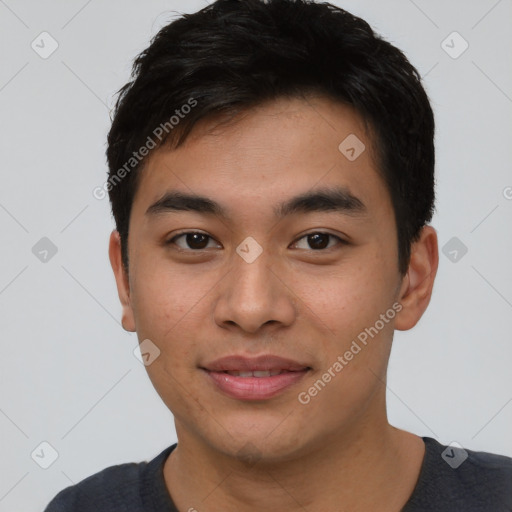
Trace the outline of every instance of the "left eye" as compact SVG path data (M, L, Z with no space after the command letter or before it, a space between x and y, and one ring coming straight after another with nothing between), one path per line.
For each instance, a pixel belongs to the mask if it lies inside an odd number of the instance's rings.
M315 233L311 233L304 236L295 243L297 245L301 240L305 240L306 244L309 245L309 248L315 250L320 250L332 247L332 245L329 245L329 239L335 239L339 243L347 243L339 237L328 233L316 232ZM308 249L308 247L298 247L301 249Z

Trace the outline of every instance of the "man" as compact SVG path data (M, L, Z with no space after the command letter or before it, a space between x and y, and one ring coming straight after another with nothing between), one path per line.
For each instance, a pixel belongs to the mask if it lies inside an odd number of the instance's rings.
M117 229L111 235L109 253L123 310L122 323L126 330L136 332L148 359L147 371L155 388L174 416L178 441L150 462L110 467L59 493L46 511L303 511L512 511L512 458L450 447L390 426L386 413L386 372L394 330L411 330L428 307L438 264L437 236L430 224L434 207L434 122L431 107L416 71L400 51L374 34L367 23L332 5L299 0L218 0L196 14L184 16L163 28L134 64L133 80L121 89L108 142L109 177L102 190L109 193Z

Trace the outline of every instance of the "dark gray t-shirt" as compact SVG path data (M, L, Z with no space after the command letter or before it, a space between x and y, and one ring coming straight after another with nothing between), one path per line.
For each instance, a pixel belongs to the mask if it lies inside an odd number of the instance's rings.
M423 437L426 447L425 455L417 484L412 495L401 512L512 512L512 458L489 453L448 447L429 437ZM164 450L150 462L130 463L109 467L60 492L47 507L44 512L178 512L166 487L162 469L166 459L176 445L176 443ZM201 503L191 503L191 507L201 511Z

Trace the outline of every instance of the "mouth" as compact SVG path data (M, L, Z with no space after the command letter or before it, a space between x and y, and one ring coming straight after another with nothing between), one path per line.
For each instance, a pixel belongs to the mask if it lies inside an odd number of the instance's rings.
M255 358L249 358L237 356L229 356L215 361L199 368L204 371L210 382L216 390L232 398L239 400L265 400L275 397L299 382L312 368L304 364L291 360L269 355L265 355Z
M272 370L248 371L224 371L223 373L234 376L239 377L245 378L252 377L260 378L269 377L282 374L288 370L280 369L274 369Z

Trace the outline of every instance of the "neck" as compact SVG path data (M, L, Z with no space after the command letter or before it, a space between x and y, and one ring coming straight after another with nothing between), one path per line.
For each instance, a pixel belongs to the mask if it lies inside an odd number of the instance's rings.
M307 510L337 510L343 503L343 509L361 512L378 510L382 512L399 512L414 490L422 464L425 448L422 438L393 427L386 422L384 424L358 425L358 430L334 436L330 439L322 438L321 443L307 452L284 461L270 464L263 460L242 461L213 450L203 442L177 428L179 443L166 462L164 469L166 484L179 510L197 510L201 512L225 511L252 512L262 510L286 510L291 512Z

